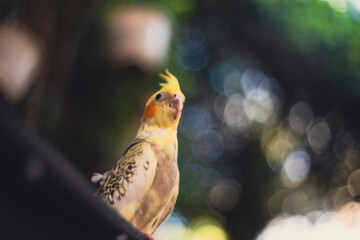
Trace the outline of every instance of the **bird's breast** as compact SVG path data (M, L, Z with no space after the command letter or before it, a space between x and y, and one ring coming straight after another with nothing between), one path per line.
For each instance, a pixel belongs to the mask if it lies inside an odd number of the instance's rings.
M158 162L157 166L154 180L153 185L153 189L156 191L160 198L165 197L168 195L172 195L179 182L179 172L177 162L177 156L176 147L166 148L168 149L160 148L155 148L155 155L157 156Z
M168 148L166 149L153 146L153 150L157 159L157 164L154 179L150 188L141 204L139 209L131 221L136 227L146 232L152 232L171 212L175 204L178 192L179 180L179 173L175 151L176 148Z

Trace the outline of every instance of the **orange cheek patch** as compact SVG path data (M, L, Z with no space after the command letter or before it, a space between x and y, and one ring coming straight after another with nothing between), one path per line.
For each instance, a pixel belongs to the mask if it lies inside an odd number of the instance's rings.
M153 101L149 103L145 108L144 117L147 118L151 118L155 116L157 108L156 105L157 104Z

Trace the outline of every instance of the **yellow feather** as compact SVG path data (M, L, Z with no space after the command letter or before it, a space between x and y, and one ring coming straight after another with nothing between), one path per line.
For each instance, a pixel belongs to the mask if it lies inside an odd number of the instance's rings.
M179 83L176 77L170 73L168 69L165 69L165 74L159 73L159 75L162 79L166 81L166 83L160 83L161 88L162 87L160 91L166 91L170 90L174 92L181 92L180 88Z

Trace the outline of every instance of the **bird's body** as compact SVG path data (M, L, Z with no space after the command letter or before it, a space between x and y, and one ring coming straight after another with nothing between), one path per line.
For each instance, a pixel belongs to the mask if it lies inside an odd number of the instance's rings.
M133 224L136 228L151 235L157 228L172 212L177 198L179 187L179 172L177 164L178 143L177 142L177 128L183 104L185 98L181 91L176 78L167 71L167 75L161 75L167 82L167 84L162 84L163 88L152 96L147 103L142 121L135 140L132 142L113 169L103 174L96 174L92 177L92 181L100 184L100 192L106 201L110 204L126 219Z

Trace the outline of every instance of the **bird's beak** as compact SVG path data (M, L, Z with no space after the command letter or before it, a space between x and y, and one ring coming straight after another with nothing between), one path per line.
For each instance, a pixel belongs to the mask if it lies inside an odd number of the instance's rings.
M175 118L181 114L183 107L183 101L184 101L183 97L179 94L174 94L174 95L171 99L169 104L170 110L172 114L174 117Z

